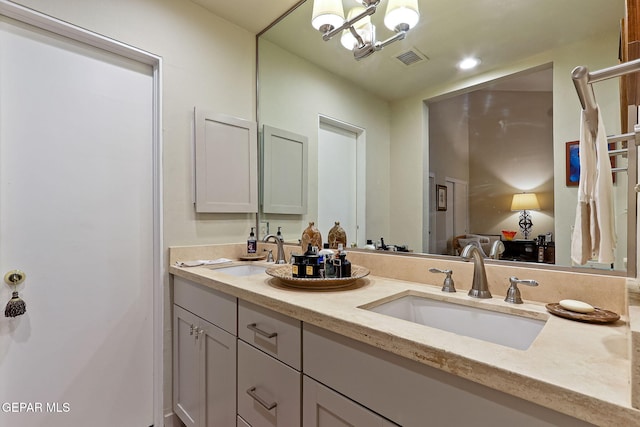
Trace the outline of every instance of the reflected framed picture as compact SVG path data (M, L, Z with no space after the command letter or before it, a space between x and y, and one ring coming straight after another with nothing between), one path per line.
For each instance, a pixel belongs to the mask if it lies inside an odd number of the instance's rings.
M436 185L436 190L437 190L436 194L437 198L437 210L440 211L446 211L447 209L447 187L442 185Z
M579 185L580 175L580 164L579 141L571 141L566 143L566 186L570 187ZM612 169L616 167L616 157L611 155L610 160ZM607 146L610 151L615 149L615 143L611 143ZM613 183L616 183L616 174L612 172Z

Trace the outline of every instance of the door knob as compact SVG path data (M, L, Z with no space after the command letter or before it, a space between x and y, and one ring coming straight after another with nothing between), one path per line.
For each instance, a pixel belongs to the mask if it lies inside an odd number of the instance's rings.
M25 281L26 275L23 271L19 270L15 269L17 270L12 270L6 273L4 277L5 282L10 286L17 285L18 285Z
M19 296L19 292L14 288L25 281L26 275L22 270L11 270L5 274L4 279L7 284L13 287L12 297L5 307L5 317L16 317L25 313L26 311L26 304Z

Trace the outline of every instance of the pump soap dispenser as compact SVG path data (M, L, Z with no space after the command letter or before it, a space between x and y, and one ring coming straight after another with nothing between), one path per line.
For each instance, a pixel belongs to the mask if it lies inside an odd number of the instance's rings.
M250 235L249 236L247 242L247 253L250 254L255 254L257 251L257 241L254 232L254 227L251 227Z

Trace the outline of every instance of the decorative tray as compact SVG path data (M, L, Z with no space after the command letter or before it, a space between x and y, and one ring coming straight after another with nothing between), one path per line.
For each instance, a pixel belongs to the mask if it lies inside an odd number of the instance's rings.
M241 256L239 256L239 259L245 261L253 261L262 260L266 258L266 255L262 254L244 254Z
M366 277L369 273L369 269L351 264L351 276L342 278L296 278L292 276L292 269L290 264L270 266L266 269L266 273L271 276L278 279L287 286L304 289L315 289L320 290L335 289L349 286L358 279Z
M568 310L564 308L557 303L549 303L545 305L549 312L560 317L590 323L599 323L601 324L614 322L621 318L619 314L610 311L597 308L592 312L588 313L581 313Z

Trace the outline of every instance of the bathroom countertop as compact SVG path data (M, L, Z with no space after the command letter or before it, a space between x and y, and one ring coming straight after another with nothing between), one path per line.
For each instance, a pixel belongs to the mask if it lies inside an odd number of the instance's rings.
M328 291L308 291L289 288L265 274L235 277L208 267L179 268L173 265L169 269L170 273L314 325L541 405L597 425L618 427L640 425L640 410L633 408L631 402L631 365L629 353L631 334L626 313L615 323L604 325L581 323L548 314L544 303L527 301L520 305L506 304L500 296L482 300L470 298L464 291L445 295L438 286L371 275L344 289ZM365 310L358 307L408 291L422 293L436 299L461 300L471 305L509 312L526 311L530 316L547 319L547 323L528 350L518 350L408 322Z

